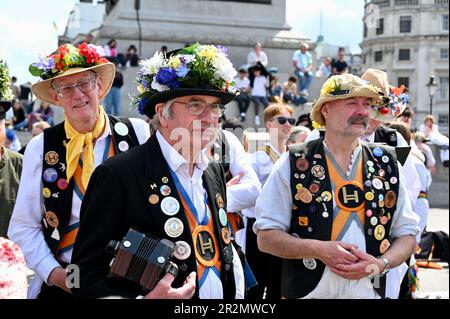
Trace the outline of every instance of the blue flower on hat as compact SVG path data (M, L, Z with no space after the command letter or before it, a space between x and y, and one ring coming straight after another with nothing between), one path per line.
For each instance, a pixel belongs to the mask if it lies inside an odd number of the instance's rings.
M138 110L139 114L143 115L144 114L143 110L146 103L147 99L144 99L144 98L140 100L138 106Z
M172 89L177 88L179 88L178 76L176 71L172 68L168 67L165 67L160 69L156 76L156 81L161 84L167 86Z

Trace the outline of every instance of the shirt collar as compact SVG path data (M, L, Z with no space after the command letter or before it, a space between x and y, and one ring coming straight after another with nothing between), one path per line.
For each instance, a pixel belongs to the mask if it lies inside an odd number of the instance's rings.
M186 159L174 148L170 145L162 135L159 130L156 133L156 137L161 148L163 156L168 164L172 171L176 172L182 166L188 169L188 163ZM207 149L203 149L197 158L195 165L199 170L203 172L207 167L209 163L208 158L206 154Z
M270 141L267 141L265 144L265 145L270 147L280 158L285 152L281 153L278 150Z
M112 135L112 131L111 130L109 118L107 114L105 112L105 128L103 134L96 140L102 140L106 138L110 135Z

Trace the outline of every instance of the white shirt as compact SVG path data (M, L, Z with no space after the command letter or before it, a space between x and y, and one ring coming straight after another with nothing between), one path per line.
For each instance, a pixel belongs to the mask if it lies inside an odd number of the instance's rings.
M250 87L250 80L246 77L243 79L242 79L239 77L238 76L235 80L235 84L236 88L241 89L246 89Z
M189 175L189 165L185 158L180 155L165 139L158 130L156 136L164 157L170 168L177 176L196 209L198 214L199 220L203 220L205 213L205 209L204 200L206 192L203 186L202 176L208 165L209 160L206 154L206 150L200 153L196 160L192 176ZM199 290L199 295L200 299L223 299L223 291L222 282L215 272L209 271L205 280ZM236 285L236 293L235 297L243 300L245 291L245 283L243 269L236 251L232 246L234 258L233 267Z
M28 292L28 297L33 299L37 297L44 281L48 284L47 280L49 275L54 268L60 267L59 262L55 258L45 241L41 224L43 217L44 207L44 203L42 195L42 166L44 146L44 139L42 133L33 138L28 144L24 155L22 175L15 206L13 212L8 231L8 237L20 246L23 252L28 267L33 270L36 274ZM108 121L106 121L106 127L102 136L97 139L94 148L94 168L101 164L108 136L112 134ZM142 144L150 137L149 124L140 119L129 118L132 124L138 138L139 143ZM74 191L73 191L71 216L69 225L79 222L79 216L81 205L81 201ZM67 263L71 261L72 250L64 252L61 256L61 261Z
M240 173L243 175L240 179L239 183L229 187L227 187L227 210L230 212L238 212L255 205L257 199L261 191L261 185L257 175L252 167L251 154L246 153L242 145L236 136L232 133L226 130L222 130L224 133L230 148L230 171L233 177Z
M251 154L251 164L260 182L262 188L263 188L272 170L274 163L267 153L261 150ZM255 209L254 205L246 209L241 212L247 217L252 218L256 217L255 213ZM274 153L280 157L283 155L269 142L265 142L264 145L269 146Z
M267 96L266 90L268 89L266 88L267 78L264 76L260 75L260 76L255 77L254 80L252 92L252 96L265 97Z
M272 229L277 229L285 232L289 232L292 212L292 200L290 184L290 178L291 176L289 154L285 153L275 164L271 174L268 179L256 204L256 221L253 228L256 234L259 230ZM379 298L366 278L359 280L348 280L333 273L326 267L318 286L306 297L311 298L361 298L368 299ZM397 203L397 207L392 220L390 235L390 240L407 235L416 235L418 231L418 217L413 213L410 201L405 198L405 190L404 186L405 180L404 176L400 172L399 183L399 193ZM341 241L359 245L358 248L365 253L365 238L363 230L353 221ZM336 208L336 204L333 200L333 207Z
M250 66L255 65L259 60L263 66L267 66L268 64L268 58L265 52L264 51L260 51L259 57L257 56L255 51L253 50L251 51L250 51L247 58L247 62Z

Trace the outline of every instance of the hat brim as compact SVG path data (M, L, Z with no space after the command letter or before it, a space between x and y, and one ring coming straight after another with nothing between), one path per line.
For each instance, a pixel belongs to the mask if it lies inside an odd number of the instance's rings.
M325 120L321 112L323 105L330 102L358 97L364 97L373 99L375 101L379 100L380 98L378 94L368 88L362 87L364 88L359 88L352 90L349 94L335 95L330 94L320 97L314 105L311 112L311 116L312 120L322 126L325 126Z
M71 68L64 72L50 79L44 80L37 83L33 84L31 88L34 95L38 98L49 103L54 105L58 105L58 103L50 94L51 84L53 80L64 77L72 75L81 73L87 71L92 71L103 78L103 85L104 89L99 99L102 100L107 94L111 88L114 80L115 74L115 68L114 64L109 62L110 63L105 63L86 68L76 67L78 68Z
M235 94L224 92L218 90L205 88L180 88L161 92L149 98L146 102L143 109L144 114L151 119L155 114L155 106L160 103L165 103L175 98L184 96L201 95L216 97L220 99L221 103L225 105L231 102L236 96Z
M7 100L0 100L0 106L2 106L4 110L5 113L9 110L12 105L12 102Z

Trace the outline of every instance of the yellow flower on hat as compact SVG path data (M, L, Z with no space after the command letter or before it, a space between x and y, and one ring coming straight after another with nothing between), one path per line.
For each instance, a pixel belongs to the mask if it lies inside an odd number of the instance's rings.
M340 86L337 83L335 79L328 79L324 84L321 90L321 95L327 95L338 90L340 90Z
M313 128L316 129L320 129L324 127L318 123L317 122L313 120L312 123Z
M201 57L205 57L210 60L211 60L215 57L217 53L217 49L216 47L211 45L206 45L208 46L204 46L200 51L199 54Z
M141 94L145 92L145 87L141 84L140 83L137 87L137 89L140 95Z
M174 55L169 59L168 66L174 69L178 69L182 64L181 60L180 60L179 56L175 55Z

